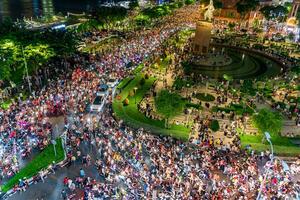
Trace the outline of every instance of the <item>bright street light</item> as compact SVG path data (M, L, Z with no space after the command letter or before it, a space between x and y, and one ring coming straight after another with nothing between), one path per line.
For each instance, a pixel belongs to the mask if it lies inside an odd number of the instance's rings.
M260 200L261 199L261 195L263 188L265 182L268 176L270 170L270 166L268 167L262 182L261 183L258 196L257 196L256 200ZM273 164L274 155L273 146L271 140L271 136L269 132L265 132L264 135L265 135L265 139L270 143L271 149L271 159L270 163Z

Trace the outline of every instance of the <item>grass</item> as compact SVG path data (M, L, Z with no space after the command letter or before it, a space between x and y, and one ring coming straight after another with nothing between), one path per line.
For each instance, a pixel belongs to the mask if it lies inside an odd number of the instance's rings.
M184 80L180 78L176 78L173 84L173 87L177 90L181 90L183 88L187 87L187 85L191 86L194 85L193 81L191 80Z
M139 65L131 72L136 75L140 73L144 67L144 64L143 63Z
M56 148L57 156L55 157L53 145L51 144L49 145L39 154L30 162L23 168L6 183L1 187L1 192L6 192L12 188L17 184L19 183L19 179L23 179L25 177L29 178L37 174L42 169L46 168L54 161L57 163L63 160L64 158L64 150L62 144L62 138L61 140L60 138L56 140L57 143Z
M292 143L293 140L296 140L285 137L278 137L280 136L271 138L272 143L274 148L274 153L275 155L284 156L299 156L300 154L300 147ZM250 145L252 149L259 152L269 150L270 152L270 145L269 145L266 140L265 143L262 143L263 137L262 135L257 135L257 136L241 134L240 136L242 145L243 149L244 148L248 145Z
M142 86L139 85L141 78L142 80L142 75L138 74L123 90L120 94L121 99L115 99L113 103L113 109L116 115L116 117L122 119L126 123L131 126L135 128L140 128L142 127L156 134L161 135L168 135L181 140L186 141L188 140L190 129L180 125L176 125L172 124L167 130L165 127L165 122L158 120L154 120L147 117L142 113L140 113L137 107L138 103L142 100L145 94L149 91L153 84L156 79L152 77L145 80L145 84ZM135 96L129 96L130 91L133 91L133 87L138 87ZM125 98L129 98L129 105L125 106L122 103Z
M12 100L10 99L7 100L0 104L0 107L5 110L7 110L10 106L12 104Z
M5 110L6 110L10 107L14 100L15 102L18 101L18 96L13 96L15 97L12 97L6 100L2 103L0 103L0 107ZM22 94L22 98L20 98L24 101L27 99L28 95L29 94Z
M300 147L295 147L297 146L291 147L277 145L273 145L274 150L274 154L278 156L288 156L292 157L299 156L300 154ZM270 151L270 145L266 144L258 143L243 143L242 141L242 147L244 148L248 145L250 145L253 150L260 152L268 150Z
M117 89L122 89L126 87L130 82L132 79L131 77L128 77L124 79L118 84Z

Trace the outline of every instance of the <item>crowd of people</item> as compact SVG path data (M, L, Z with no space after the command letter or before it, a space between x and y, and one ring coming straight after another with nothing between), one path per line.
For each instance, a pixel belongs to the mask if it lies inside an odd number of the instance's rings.
M168 137L159 138L141 129L134 131L122 124L118 124L111 115L110 105L99 120L93 120L92 131L83 130L84 134L82 141L92 145L97 151L97 158L95 162L99 177L85 177L79 172L79 178L75 178L75 188L69 184L63 189L62 196L66 191L82 190L86 199L100 198L101 199L116 198L121 197L131 199L220 199L228 198L243 199L252 199L257 196L263 176L264 164L267 160L266 168L273 169L263 188L263 195L270 199L283 198L292 199L297 197L300 188L298 179L294 177L299 171L299 163L294 163L291 172L286 172L279 162L269 163L270 155L257 155L252 152L248 153L239 149L238 142L234 145L217 147L213 138L208 136L203 138L197 143L184 143ZM85 124L80 124L78 127L74 126L67 132L75 138L74 132ZM204 124L199 131L203 136L208 129ZM79 149L73 151L74 160L81 159L81 154L74 153Z
M111 97L107 101L106 107L102 113L93 114L86 111L96 95L100 83L104 83L107 78L112 77L120 79L128 75L130 66L135 66L146 59L159 55L163 50L160 44L181 28L172 24L145 31L138 32L136 36L102 54L90 55L75 55L58 63L61 68L48 69L36 75L36 85L35 92L27 100L15 102L8 110L0 109L0 155L1 159L0 168L0 178L5 179L9 178L19 171L19 162L20 156L26 157L35 149L41 150L50 143L50 140L57 136L51 123L51 117L64 116L64 122L66 138L67 167L74 165L79 166L78 175L74 177L66 177L62 180L64 187L61 192L61 199L115 199L119 198L130 199L254 199L260 190L266 199L291 199L299 198L300 184L298 177L300 169L300 162L291 165L291 170L286 171L279 161L270 162L270 155L259 156L252 151L248 152L240 149L239 139L228 145L220 145L216 146L214 138L208 135L208 124L199 120L200 126L198 131L200 136L197 142L190 141L185 143L169 137L161 137L153 135L143 129L133 130L121 122L117 122L112 114ZM85 169L92 166L97 170L97 174L92 177L87 175ZM20 184L16 186L16 190L25 191L27 185L26 181L20 180ZM97 152L92 155L85 151L83 146L89 146ZM42 81L46 76L48 80L47 86L39 89ZM266 170L271 171L268 175L268 179L263 179ZM57 74L56 78L52 78L53 74ZM44 181L43 173L40 180ZM51 168L53 173L57 169Z
M33 149L43 150L56 135L51 122L51 117L63 116L67 116L71 110L75 115L82 116L95 96L100 83L105 83L105 79L112 77L119 79L125 77L130 69L128 66L135 66L143 60L155 54L159 54L159 49L162 42L181 28L169 25L166 27L159 27L152 30L142 31L122 44L101 54L91 55L76 55L51 63L42 70L38 70L33 76L29 77L31 84L32 94L24 102L21 95L7 110L1 108L0 113L1 124L0 129L1 144L0 155L1 159L0 168L1 179L7 180L19 171L20 167L20 160L24 159L32 153ZM43 86L46 81L47 85ZM23 87L27 87L26 83Z

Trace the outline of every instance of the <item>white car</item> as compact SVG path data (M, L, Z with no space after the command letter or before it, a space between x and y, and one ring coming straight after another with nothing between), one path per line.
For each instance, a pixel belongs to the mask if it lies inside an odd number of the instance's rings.
M111 78L107 81L107 85L111 88L117 87L115 86L118 84L118 80L113 78Z
M94 111L101 112L105 104L105 102L106 96L102 95L98 96L94 99L94 100L90 108L90 111Z
M97 95L92 104L90 107L90 111L95 111L99 112L102 111L103 108L105 104L106 100L108 96L108 85L104 84L100 84L97 91L96 95Z
M108 93L109 86L105 84L101 84L98 86L97 95L98 96L105 95L105 97Z

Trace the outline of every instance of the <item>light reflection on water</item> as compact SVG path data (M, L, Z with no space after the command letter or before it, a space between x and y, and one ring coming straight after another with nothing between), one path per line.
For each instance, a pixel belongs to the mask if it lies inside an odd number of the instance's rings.
M7 17L14 19L26 17L27 18L35 17L40 16L50 16L57 13L61 13L65 14L68 12L81 13L93 8L102 3L106 1L103 0L0 0L0 21Z

